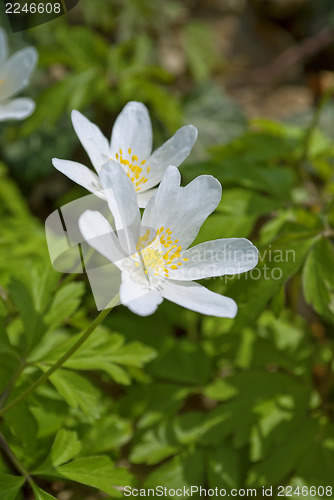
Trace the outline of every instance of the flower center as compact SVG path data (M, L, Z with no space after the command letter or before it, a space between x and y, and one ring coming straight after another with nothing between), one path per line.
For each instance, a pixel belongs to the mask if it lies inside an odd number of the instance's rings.
M178 240L172 238L172 231L168 228L160 227L155 231L147 229L144 235L140 237L136 247L137 253L130 256L131 264L128 260L127 270L131 272L132 278L137 282L143 286L149 287L158 288L164 277L169 277L169 269L177 270L182 264L179 260L181 255L182 247L178 244ZM188 261L189 259L183 257L182 261ZM152 238L150 232L154 233Z
M133 154L130 147L124 156L121 148L116 155L116 160L121 164L126 167L126 171L127 175L133 183L137 192L139 192L148 179L144 176L150 172L150 166L143 166L146 164L146 160L141 161L139 165L139 160L137 155Z

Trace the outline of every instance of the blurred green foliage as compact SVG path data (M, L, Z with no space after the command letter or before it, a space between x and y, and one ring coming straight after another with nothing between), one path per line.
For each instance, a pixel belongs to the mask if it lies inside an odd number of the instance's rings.
M80 160L80 147L69 122L72 108L83 110L108 134L115 117L128 100L142 100L150 109L158 144L189 119L200 131L199 145L181 171L185 183L202 173L216 176L223 185L223 201L203 227L196 242L223 237L250 237L261 251L258 267L245 275L207 281L206 285L235 299L240 309L234 321L202 316L165 302L153 317L139 318L119 306L80 350L37 391L3 416L1 423L0 445L5 441L34 480L33 489L36 500L49 500L58 496L53 487L56 480L73 491L73 500L88 498L97 488L112 498L122 495L117 487L131 484L144 487L164 486L172 488L194 485L215 488L255 488L260 499L262 487L279 486L334 486L334 348L333 337L334 311L334 184L333 175L334 147L331 138L314 123L309 128L261 119L248 123L240 110L211 79L221 63L213 35L203 20L181 25L181 47L185 63L184 82L165 68L156 43L186 15L183 3L146 0L130 2L81 0L75 17L63 18L28 32L25 40L36 45L40 54L40 66L30 93L37 98L37 111L23 123L1 125L0 208L0 406L21 394L72 346L97 312L85 279L67 280L51 268L42 221L54 208L84 192L65 181L50 165L53 156ZM0 495L2 500L29 498L21 473L4 452L0 459Z

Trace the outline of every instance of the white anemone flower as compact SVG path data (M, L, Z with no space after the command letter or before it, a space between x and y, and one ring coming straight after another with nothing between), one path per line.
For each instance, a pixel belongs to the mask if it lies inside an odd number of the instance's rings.
M141 218L134 186L122 168L115 162L110 162L101 169L100 177L110 210L114 218L115 230L111 227L108 221L97 211L86 210L79 218L79 227L83 237L88 244L114 264L120 274L119 301L140 316L152 315L164 298L193 311L212 316L234 318L237 312L237 304L232 299L213 292L192 280L210 277L237 274L251 270L258 262L258 251L248 239L240 238L218 239L187 248L194 240L206 218L216 209L221 197L221 186L218 180L208 175L199 176L185 187L180 187L180 174L177 168L173 166L168 167L157 191L148 203Z
M99 197L105 200L99 176L103 165L111 159L120 164L134 185L140 207L145 207L148 201L155 191L154 187L160 182L168 165L179 166L189 154L197 138L197 129L191 125L184 126L177 131L172 138L165 142L162 146L152 153L152 128L148 110L143 103L133 101L126 104L116 119L113 127L110 143L98 127L76 110L72 111L72 122L76 133L91 162L97 173L79 163L55 158L52 161L55 168L80 185ZM112 162L108 165L112 169Z
M31 115L35 108L35 104L33 100L29 98L17 98L13 99L11 98L27 86L32 72L36 65L38 58L38 54L35 48L31 47L27 47L17 52L8 59L7 37L6 32L0 27L0 121L11 120L9 119L21 120Z

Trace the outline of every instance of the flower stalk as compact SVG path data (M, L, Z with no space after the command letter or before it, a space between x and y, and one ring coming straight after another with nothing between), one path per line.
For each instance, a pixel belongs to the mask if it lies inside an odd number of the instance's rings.
M98 326L102 323L105 318L114 307L111 307L102 311L84 332L80 338L66 353L39 378L24 392L7 404L7 405L0 409L0 418L2 416L24 400L29 396L41 385L48 380L50 376L68 360L84 343L90 336Z

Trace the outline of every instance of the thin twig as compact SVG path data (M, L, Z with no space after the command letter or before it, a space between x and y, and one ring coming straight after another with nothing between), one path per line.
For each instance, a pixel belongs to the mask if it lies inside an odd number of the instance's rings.
M26 468L25 468L13 452L7 443L1 432L0 434L0 445L4 452L8 457L11 461L17 470L19 472L20 472L23 477L27 480L31 487L35 486L35 484Z

